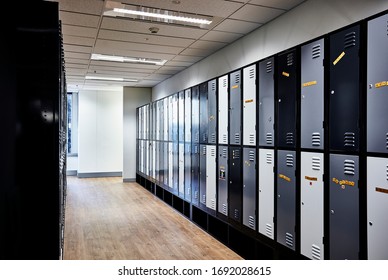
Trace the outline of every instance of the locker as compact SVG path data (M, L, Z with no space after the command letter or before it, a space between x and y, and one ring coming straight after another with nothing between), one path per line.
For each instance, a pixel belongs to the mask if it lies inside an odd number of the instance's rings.
M274 140L275 108L274 71L274 58L272 57L263 61L259 63L259 80L258 84L259 90L259 103L258 112L259 116L258 137L259 145L262 146L274 147Z
M243 145L248 146L256 146L256 64L248 67L244 68L243 77Z
M297 112L296 107L297 103L296 98L297 100L297 66L298 58L295 50L277 56L278 58L278 68L277 75L278 79L277 83L278 89L278 97L277 104L278 108L277 117L277 140L278 146L286 148L289 147L296 148L296 116Z
M167 127L168 133L168 137L167 141L168 141L172 142L173 140L173 105L173 96L168 96L170 97L166 98L166 102L168 99L168 123Z
M208 82L208 143L211 144L215 144L217 143L216 139L217 123L217 93L216 89L217 85L217 81L216 80L212 80Z
M239 70L230 74L230 96L229 125L230 123L229 131L230 135L229 136L230 144L235 145L241 145L241 71Z
M207 144L208 140L208 84L206 83L204 83L199 86L200 91L200 139L200 143L203 144Z
M324 119L324 68L323 64L324 58L324 39L320 39L309 44L302 46L301 51L301 148L322 149L324 148L324 129L323 125Z
M200 155L199 176L199 202L202 204L206 205L206 161L207 157L206 153L207 151L206 145L200 145L200 152L199 150Z
M192 136L192 143L199 143L199 88L200 87L196 86L192 88L192 132L191 130Z
M227 75L220 77L218 80L218 114L218 143L221 144L228 144L228 113L229 109L228 98L228 75Z
M259 223L258 228L258 232L274 240L274 150L270 149L259 149L259 176L258 185L259 189L258 200L258 217Z
M323 182L324 162L323 153L319 153L301 152L301 169L300 173L301 183L301 215L301 253L311 259L319 260L324 259L324 248L323 244L324 228L324 186Z
M355 26L333 34L330 37L330 102L329 115L330 137L330 149L342 151L358 151L359 147L359 102L360 90L359 86L360 80L359 74L360 66L360 62L359 58L360 48L359 44L360 30L360 26Z
M145 106L143 106L141 111L142 115L142 124L141 122L142 130L142 134L141 139L146 139L146 119Z
M144 174L144 157L145 159L144 150L144 140L139 140L140 146L140 162L139 160L140 165L139 169L142 174Z
M367 164L367 216L368 251L368 259L381 260L388 260L388 242L381 242L386 239L386 234L388 227L388 220L386 216L388 212L388 158L367 157Z
M228 216L228 147L226 146L218 146L218 212L226 216Z
M178 142L178 116L178 94L174 94L172 97L172 121L173 119L172 126L172 141L174 142Z
M178 194L179 175L179 147L177 142L173 143L172 142L173 148L173 166L172 164L173 170L173 192L177 194ZM171 167L170 165L169 170Z
M256 195L257 197L256 190L256 148L243 148L243 212L243 224L251 229L256 230Z
M151 170L151 177L155 180L157 179L156 175L157 161L157 150L156 141L152 141L152 152L151 161L152 165Z
M149 127L149 114L148 116L149 110L148 111L149 106L147 105L146 105L144 107L143 113L144 111L144 124L143 122L144 128L144 139L148 139L149 136L148 135L149 129L148 131Z
M241 222L242 198L242 178L241 173L242 159L241 148L237 147L229 147L229 184L228 188L229 192L229 217L237 222Z
M161 140L160 135L160 129L161 119L162 113L160 108L161 108L162 101L157 101L156 104L156 140Z
M198 144L192 144L191 146L192 150L191 159L191 179L192 199L192 204L198 206L199 202L199 189L200 177L199 172L200 158L199 151L200 153L200 148Z
M164 104L167 102L168 102L168 98L167 98L160 100L160 116L159 133L159 138L160 140L164 140L164 126L165 114L169 113L168 112L164 110L165 106Z
M277 166L278 168L277 185L277 242L284 245L289 248L295 250L295 239L296 213L296 178L295 174L296 170L296 151L278 151L278 157Z
M179 147L178 168L178 196L184 198L185 190L185 146L183 143L179 143Z
M137 108L136 110L137 118L137 139L141 139L141 108Z
M152 123L151 138L152 140L156 140L156 102L154 102L151 104L152 118Z
M162 136L164 141L168 141L169 139L169 126L168 128L169 122L169 110L171 110L170 103L168 98L165 98L164 101L164 109L163 107L164 114L164 118L162 127L163 129Z
M150 149L149 142L148 140L145 140L144 147L145 151L144 152L145 160L144 158L145 164L145 168L144 172L146 176L149 176L149 153Z
M173 145L170 141L169 143L165 142L164 143L164 158L163 156L164 162L164 167L163 171L164 175L164 185L170 187L168 188L173 188L173 167L172 169L173 163Z
M185 119L184 123L185 127L185 142L187 143L191 142L191 116L192 118L191 109L191 91L192 90L188 89L186 90L185 91Z
M358 187L359 173L359 161L358 156L342 155L338 155L330 154L330 213L329 217L330 223L330 233L329 237L330 247L330 259L359 259L359 191Z
M178 118L179 142L184 142L185 140L185 133L184 129L185 127L184 120L185 122L185 117L184 113L185 109L184 105L185 103L185 95L184 91L180 91L178 97L179 95L178 112Z
M165 143L161 142L159 142L159 181L163 186L164 182L164 172L165 160L169 158L167 157L169 156L165 157ZM168 152L168 149L167 150ZM168 163L168 160L167 161Z
M155 180L158 182L160 182L159 178L160 162L160 143L159 141L155 141Z
M211 209L216 210L216 146L214 145L207 145L206 148L206 206Z
M388 38L387 34L388 18L388 13L382 16L368 22L367 56L367 148L368 152L373 152L388 153L388 116L386 108L386 104L388 104L388 76L387 78L388 68L387 64L388 56Z
M184 190L185 195L184 196L186 200L190 202L191 200L191 177L192 173L191 162L191 144L189 143L187 143L183 146L185 146L185 162L184 167L185 165L184 172L184 180L185 192Z

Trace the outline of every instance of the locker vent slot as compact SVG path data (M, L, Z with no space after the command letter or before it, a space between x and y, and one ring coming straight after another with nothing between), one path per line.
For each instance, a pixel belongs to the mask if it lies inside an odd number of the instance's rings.
M227 136L225 133L223 136L223 143L225 143L226 145L227 141Z
M191 187L187 187L187 195L186 193L187 197L189 197L191 196Z
M222 156L223 158L227 158L227 149L225 148L223 148L222 152Z
M211 90L214 91L216 90L216 86L215 82L212 82L211 85Z
M352 160L345 160L344 163L344 174L351 175L355 175L355 162Z
M287 56L287 66L292 66L293 64L294 58L293 53L289 53Z
M249 70L249 78L251 79L255 78L255 69L253 68Z
M388 182L388 164L386 167L386 179Z
M320 247L317 247L319 246L313 244L312 247L312 258L316 260L320 260L321 258L321 252Z
M240 218L240 214L238 209L235 209L234 212L234 218L238 220Z
M202 155L206 155L206 146L204 146L202 150Z
M266 163L271 164L272 164L272 158L273 160L272 153L266 153Z
M226 204L222 204L222 213L225 215L227 215L227 205Z
M312 48L312 57L313 59L318 58L321 56L321 45L319 44L313 47Z
M273 133L267 133L266 136L266 144L272 144L273 139L272 134Z
M223 87L226 88L227 86L227 80L225 79L223 79Z
M345 50L347 48L354 47L356 44L356 33L354 32L349 32L351 33L347 33L344 38L344 46Z
M386 149L388 149L388 133L386 133Z
M294 137L292 132L288 132L290 133L287 133L286 138L286 144L289 145L293 145L294 143Z
M210 155L213 157L215 157L216 153L215 151L217 150L213 147L210 149Z
M266 64L266 72L268 73L272 72L272 67L273 69L272 62L273 61L268 61Z
M312 157L312 169L315 170L320 171L321 169L321 161L319 157Z
M249 216L249 220L248 223L249 227L252 227L250 228L255 229L255 218L253 216Z
M351 132L346 132L344 135L344 146L347 147L354 147L355 145L355 133Z
M211 199L211 209L215 209L215 200L213 199Z
M266 232L267 236L272 237L273 230L272 229L272 225L268 224L266 224Z
M202 197L202 203L205 204L206 204L206 195L205 193Z
M255 152L253 151L249 151L249 161L254 162L255 160Z
M287 154L286 157L286 165L289 167L293 167L294 165L294 156L290 154Z
M212 143L215 143L216 141L216 136L213 132L211 135L211 139Z
M239 133L235 133L235 143L238 144L240 143L240 134Z
M321 137L319 132L315 132L313 133L312 134L312 146L320 146L321 144Z
M195 191L194 197L196 201L197 199L198 201L198 191Z
M236 74L235 77L235 83L238 84L240 83L240 74Z
M198 151L198 146L194 146L194 153L196 153L197 155Z
M233 150L232 153L233 159L239 159L240 157L240 151L238 150Z
M294 244L293 235L289 233L286 233L286 245L290 247L293 247Z

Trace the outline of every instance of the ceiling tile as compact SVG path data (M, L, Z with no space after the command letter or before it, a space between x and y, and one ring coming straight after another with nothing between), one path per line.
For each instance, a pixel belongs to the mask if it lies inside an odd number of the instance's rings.
M180 53L180 55L196 56L200 56L205 57L216 51L211 49L204 50L206 49L198 49L186 48L185 50Z
M220 31L231 32L237 33L246 34L257 28L261 26L261 24L251 22L247 22L236 20L230 19L226 19L221 23L213 29Z
M88 59L90 58L90 54L79 53L73 52L65 52L65 61L66 59L66 58L70 58L77 59L77 58L82 59Z
M98 27L100 16L94 15L89 15L73 12L64 12L64 11L60 13L60 18L62 22L62 24L73 25L89 27L96 28Z
M66 58L65 60L66 66L68 63L73 64L77 64L88 65L89 63L89 59L82 59L70 58Z
M173 66L180 66L187 67L192 65L194 63L190 62L180 61L171 60L169 61L164 65Z
M171 77L171 75L163 74L153 74L149 75L146 79L151 80L159 80L161 81L166 79L170 77Z
M161 69L169 71L178 71L178 72L183 70L187 67L177 66L163 66L159 69Z
M156 71L155 70L155 74L160 74L173 75L181 71L179 70L174 70L168 69L164 69L164 67L162 67Z
M249 3L251 4L260 5L277 8L289 10L290 9L301 3L307 1L305 0L250 0Z
M62 24L62 33L65 35L70 35L82 37L95 38L97 34L97 29L95 28L86 27L74 26L64 24L63 26Z
M230 43L236 40L242 36L244 36L242 34L238 33L233 33L227 32L217 31L211 30L213 31L210 31L202 37L201 36L201 40L217 41L219 42Z
M64 47L64 51L67 52L71 52L88 53L90 54L92 50L92 48L91 47L83 46L72 45L64 44L63 47Z
M226 43L216 42L209 41L197 40L197 41L193 43L190 47L191 48L195 48L209 50L209 49L214 50L220 49L221 48L227 45Z
M75 68L66 67L66 73L69 75L86 75L87 71L87 69L83 69Z
M84 37L74 36L63 34L63 38L64 44L68 44L86 46L94 46L95 39L94 38L90 38Z
M179 55L175 57L174 60L179 61L189 62L193 62L193 63L198 61L202 59L203 59L203 57L197 56L189 56L183 55Z
M77 64L66 62L66 69L71 68L86 69L88 68L88 65L84 64Z
M277 9L264 7L260 6L250 5L249 4L243 7L231 16L230 17L231 19L235 19L254 22L261 23L265 23L269 21L283 13L284 13L284 10Z
M79 12L77 13L90 14L101 15L102 11L103 11L104 3L103 1L91 0L59 0L59 9L62 11Z

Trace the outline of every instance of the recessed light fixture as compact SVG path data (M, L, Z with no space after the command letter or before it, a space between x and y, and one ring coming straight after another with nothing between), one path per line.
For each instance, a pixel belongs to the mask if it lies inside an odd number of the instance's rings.
M97 80L110 81L127 82L138 82L138 80L134 79L130 79L114 77L109 77L91 76L86 76L85 79L88 80Z
M144 64L149 64L160 65L160 66L164 65L167 61L167 60L154 59L146 58L138 58L128 57L118 56L99 54L92 54L91 57L92 60L99 60L115 62L139 63Z

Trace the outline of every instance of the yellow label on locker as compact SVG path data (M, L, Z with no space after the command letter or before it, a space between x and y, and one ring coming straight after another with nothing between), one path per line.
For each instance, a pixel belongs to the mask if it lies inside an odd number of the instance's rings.
M313 181L317 181L318 180L317 177L313 177L305 176L305 179L308 180Z
M252 103L253 101L253 99L249 99L244 101L246 102L244 103Z
M289 77L290 75L290 74L286 72L282 72L282 75L286 77Z
M317 81L311 81L309 82L303 83L302 86L304 87L313 86L311 85L316 85L317 83Z
M388 81L383 81L381 82L375 83L375 88L379 88L384 86L388 86Z
M378 192L379 192L383 193L388 194L388 190L383 188L378 187L377 186L375 190Z
M279 178L283 179L289 182L291 182L291 178L288 177L282 174L279 174Z
M234 89L238 88L238 85L234 85L233 87L232 85L232 89Z
M342 59L345 54L345 52L343 52L334 60L333 65L335 65Z
M355 182L354 181L344 180L340 180L336 178L332 178L332 181L337 184L342 185L355 186Z
M214 114L213 116L212 114L209 118L209 120L214 120L215 118Z

